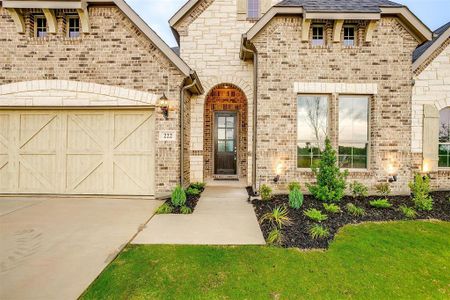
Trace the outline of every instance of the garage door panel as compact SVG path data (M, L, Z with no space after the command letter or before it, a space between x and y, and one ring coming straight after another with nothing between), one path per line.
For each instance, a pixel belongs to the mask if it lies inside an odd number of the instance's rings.
M151 149L154 142L152 132L154 132L152 114L120 114L116 113L114 117L114 138L115 150L122 151L126 150L131 151Z
M57 163L55 155L21 155L19 162L19 183L18 187L20 191L29 192L34 192L32 191L54 193L58 192L57 185L55 184L58 180L59 176L57 173Z
M155 166L154 135L154 118L153 111L135 110L76 110L22 111L0 111L0 193L47 193L70 194L110 194L133 195L154 195L154 170Z
M55 114L23 114L20 116L19 139L19 146L22 151L37 151L56 152L58 136L60 130L59 117Z
M79 150L83 151L90 150L94 152L102 152L106 147L108 140L106 135L108 126L106 114L95 114L91 115L81 114L68 115L67 125L68 129L67 144L68 149L74 151Z

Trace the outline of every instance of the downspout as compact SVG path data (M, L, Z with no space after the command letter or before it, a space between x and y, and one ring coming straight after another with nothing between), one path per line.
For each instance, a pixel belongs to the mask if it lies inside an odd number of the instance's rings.
M258 96L257 98L258 88L257 82L258 74L258 57L256 49L254 50L245 47L245 41L242 45L242 51L253 54L253 62L254 66L253 67L253 112L252 133L253 137L252 142L252 189L254 197L258 194L256 183L257 171L256 159L257 141L257 107L258 101L257 103ZM246 37L243 38L246 40Z
M195 78L192 83L188 85L183 87L180 92L180 97L181 101L180 106L180 184L183 189L184 187L184 135L184 109L185 111L184 102L184 97L185 91L197 85L197 78Z

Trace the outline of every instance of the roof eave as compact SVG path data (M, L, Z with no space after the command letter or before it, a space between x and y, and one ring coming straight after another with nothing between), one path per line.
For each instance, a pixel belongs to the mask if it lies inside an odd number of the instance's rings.
M418 70L422 65L422 64L426 62L429 57L443 44L444 44L447 39L450 38L450 26L445 32L441 34L437 40L421 55L413 62L413 70L414 72Z

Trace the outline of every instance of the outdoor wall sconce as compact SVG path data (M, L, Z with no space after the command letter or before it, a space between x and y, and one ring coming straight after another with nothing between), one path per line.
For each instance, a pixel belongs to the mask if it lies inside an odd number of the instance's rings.
M283 167L284 166L280 163L278 163L276 169L276 175L273 180L275 182L273 183L278 183L280 180L281 175Z
M164 92L163 95L159 100L158 106L159 106L161 110L165 120L168 120L169 114L169 108L168 99L165 94Z
M396 170L392 164L389 164L388 167L388 182L390 183L397 182L398 178L397 173L396 175Z

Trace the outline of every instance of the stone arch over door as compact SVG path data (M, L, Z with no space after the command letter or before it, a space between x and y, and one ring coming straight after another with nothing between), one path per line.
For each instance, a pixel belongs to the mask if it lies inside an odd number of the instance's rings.
M215 156L216 142L216 119L215 117L217 113L235 113L237 118L236 131L236 143L237 153L236 162L237 174L230 177L246 178L248 169L248 100L243 90L234 84L227 83L223 83L213 87L206 96L204 108L204 135L203 139L204 167L204 179L216 178L218 174L215 174L215 166L216 160Z

